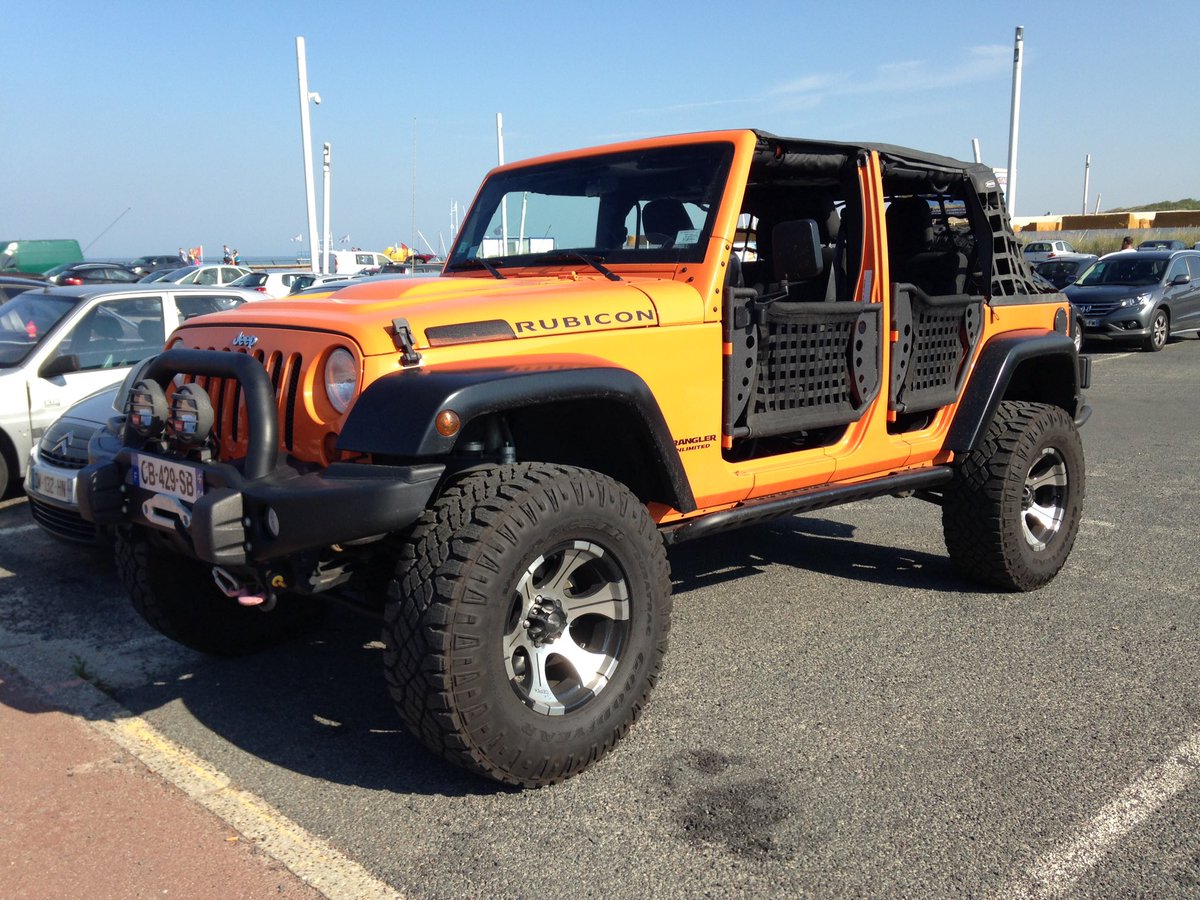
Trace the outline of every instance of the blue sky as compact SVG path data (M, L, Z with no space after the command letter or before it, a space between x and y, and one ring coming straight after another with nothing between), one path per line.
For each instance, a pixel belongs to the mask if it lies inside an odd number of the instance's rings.
M4 143L0 238L76 237L96 259L164 252L201 243L210 257L225 242L249 256L295 254L307 238L294 38L306 38L310 87L323 97L312 113L316 190L320 201L320 144L333 144L331 231L355 245L378 250L395 241L448 243L451 201L464 211L496 157L495 114L503 112L507 160L633 137L731 127L755 127L788 136L895 143L970 159L972 138L979 138L985 163L1007 164L1014 28L1026 28L1016 214L1079 213L1082 204L1084 154L1092 154L1090 210L1100 192L1102 209L1200 195L1200 117L1194 109L1196 8L1190 3L887 3L533 2L251 4L222 2L82 3L7 3L2 59Z

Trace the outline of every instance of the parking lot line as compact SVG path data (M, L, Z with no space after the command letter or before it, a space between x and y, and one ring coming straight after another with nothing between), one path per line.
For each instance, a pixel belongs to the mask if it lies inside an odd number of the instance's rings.
M1005 898L1056 898L1068 893L1078 879L1090 870L1124 837L1136 829L1173 798L1187 788L1200 777L1200 729L1196 729L1173 749L1164 761L1146 771L1106 805L1069 840L1039 859L1022 878L1008 886L999 896Z
M11 526L0 528L0 537L4 537L17 534L24 533L35 530L39 527L36 523L31 522L29 523L15 526Z
M150 769L226 822L331 900L355 900L359 898L400 898L399 893L325 842L314 836L255 795L233 786L228 776L183 747L163 736L141 717L127 715L88 721L90 725L137 758Z

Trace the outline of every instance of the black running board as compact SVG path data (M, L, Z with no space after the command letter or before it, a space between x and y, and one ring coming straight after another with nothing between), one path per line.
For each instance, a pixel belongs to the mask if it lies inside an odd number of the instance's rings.
M795 514L875 497L930 490L951 481L954 473L952 467L943 465L888 476L863 482L830 486L824 485L747 501L733 508L674 523L662 529L664 541L669 545Z

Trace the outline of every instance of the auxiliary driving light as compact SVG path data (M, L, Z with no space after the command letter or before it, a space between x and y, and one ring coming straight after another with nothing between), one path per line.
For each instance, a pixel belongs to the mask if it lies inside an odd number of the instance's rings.
M210 434L214 420L214 414L210 399L205 390L198 383L189 383L183 385L174 393L167 422L168 436L173 440L186 445L196 446L204 443Z
M161 433L164 427L168 409L167 402L163 388L155 381L144 379L136 382L130 392L126 405L127 422L136 433L145 438L155 437Z

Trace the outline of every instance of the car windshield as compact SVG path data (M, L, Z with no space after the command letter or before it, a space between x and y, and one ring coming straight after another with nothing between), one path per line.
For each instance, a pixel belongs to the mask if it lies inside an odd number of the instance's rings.
M1050 244L1046 243L1032 243L1026 246L1026 252L1047 252L1052 249Z
M446 271L485 268L502 278L501 268L569 263L702 262L732 157L731 143L709 143L625 151L545 163L495 174L485 182L453 249Z
M1098 261L1079 278L1076 283L1081 286L1116 285L1120 284L1135 285L1153 285L1160 281L1166 269L1168 260L1139 258L1131 255L1120 255Z
M12 367L22 362L33 350L80 301L72 298L49 295L39 292L27 292L15 297L0 307L0 368Z
M263 273L250 273L239 277L231 282L231 286L246 287L256 287L264 284L267 280L267 275Z

